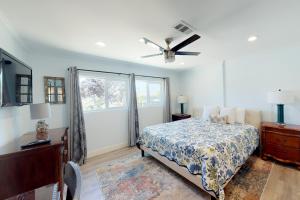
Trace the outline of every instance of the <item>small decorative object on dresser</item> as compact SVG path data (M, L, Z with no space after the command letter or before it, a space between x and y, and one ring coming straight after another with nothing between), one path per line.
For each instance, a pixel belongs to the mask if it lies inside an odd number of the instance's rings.
M45 121L40 119L45 119L50 117L51 115L50 104L48 103L40 103L38 104L31 104L30 107L31 118L32 120L39 119L36 126L36 139L41 140L47 140L48 138L48 125Z
M300 125L281 125L277 123L267 122L263 122L261 125L261 135L262 155L261 153L263 159L272 158L282 162L289 163L298 165L297 166L300 170Z
M187 114L172 114L172 121L176 121L186 119L191 118L191 115Z
M180 104L181 108L181 113L183 116L184 112L184 103L187 103L187 97L182 95L181 95L177 97L177 102Z

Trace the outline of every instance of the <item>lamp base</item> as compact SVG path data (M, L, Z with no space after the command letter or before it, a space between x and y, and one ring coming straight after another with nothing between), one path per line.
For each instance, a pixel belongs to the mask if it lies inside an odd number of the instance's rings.
M184 114L184 104L183 103L179 104L181 105L181 114Z
M44 121L46 120L41 120L37 122L36 129L36 139L39 140L47 140L49 138L48 133L48 124Z
M284 125L284 105L282 104L278 104L277 107L277 123L282 125L283 123Z

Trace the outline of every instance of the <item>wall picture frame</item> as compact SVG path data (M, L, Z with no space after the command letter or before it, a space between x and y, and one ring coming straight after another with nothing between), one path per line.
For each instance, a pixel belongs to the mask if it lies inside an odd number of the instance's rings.
M45 103L56 104L64 104L66 103L65 92L65 78L63 77L58 77L44 76L44 85L45 99Z

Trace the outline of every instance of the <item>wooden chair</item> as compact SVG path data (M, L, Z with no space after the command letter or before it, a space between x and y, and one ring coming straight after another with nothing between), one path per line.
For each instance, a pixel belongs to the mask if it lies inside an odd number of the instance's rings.
M75 163L71 161L70 161L65 165L64 182L67 186L67 191L66 200L80 200L81 186L81 176L80 167Z

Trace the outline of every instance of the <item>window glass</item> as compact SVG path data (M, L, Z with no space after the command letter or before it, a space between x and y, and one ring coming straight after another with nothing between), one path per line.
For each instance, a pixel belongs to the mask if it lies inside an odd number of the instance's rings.
M127 90L125 81L109 81L107 87L107 93L108 107L112 108L115 107L122 107L126 105L126 90Z
M137 103L139 106L143 106L147 104L148 101L147 96L148 96L147 93L147 82L145 81L140 80L136 80L136 91L137 99Z
M145 79L141 79L143 80L136 80L136 90L138 106L141 107L149 106L154 105L161 105L162 93L162 82L158 81L154 80L156 81Z
M82 102L83 109L84 111L88 111L97 110L105 108L105 79L96 77L88 77L80 76L80 90Z
M128 77L111 76L107 76L103 75L99 76L96 75L92 76L84 74L80 74L79 78L80 86L80 90L82 102L83 110L86 111L94 111L103 109L116 108L123 108L127 107L128 83ZM154 106L161 105L162 99L162 81L154 79L136 79L136 87L137 103L139 107Z
M161 101L161 84L159 83L149 83L149 103L152 104L159 104Z

